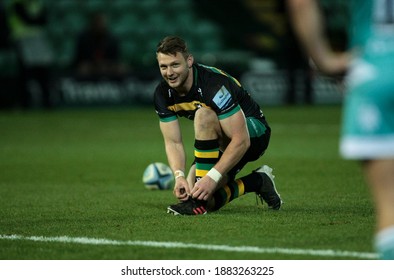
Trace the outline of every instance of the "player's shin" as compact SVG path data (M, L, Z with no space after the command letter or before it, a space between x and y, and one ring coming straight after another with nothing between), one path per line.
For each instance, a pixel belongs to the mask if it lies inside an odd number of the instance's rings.
M196 138L194 148L195 161L196 171L196 175L195 179L196 181L205 176L217 162L219 159L219 143L217 139L211 140L197 140Z

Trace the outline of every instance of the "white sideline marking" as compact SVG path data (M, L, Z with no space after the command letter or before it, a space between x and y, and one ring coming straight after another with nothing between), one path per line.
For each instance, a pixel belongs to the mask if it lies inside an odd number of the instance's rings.
M341 251L335 250L325 250L303 249L280 248L276 247L269 248L250 246L235 246L223 245L199 244L176 242L143 241L127 241L104 239L81 237L73 237L63 236L55 237L33 236L11 235L0 235L0 240L20 240L40 242L49 242L70 243L90 245L105 245L128 246L156 247L159 248L174 248L172 249L186 248L203 250L235 252L258 253L283 254L292 255L302 255L328 257L342 257L364 259L377 259L377 254L366 252Z

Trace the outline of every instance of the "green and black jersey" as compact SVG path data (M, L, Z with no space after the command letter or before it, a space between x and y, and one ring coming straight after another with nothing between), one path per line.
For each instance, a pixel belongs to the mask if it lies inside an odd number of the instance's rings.
M174 120L178 117L184 117L193 120L197 109L201 107L208 107L215 111L219 119L223 119L233 114L242 109L246 117L252 117L259 119L265 123L265 118L258 104L252 99L250 95L241 85L237 80L221 70L216 68L199 64L193 64L193 70L194 78L193 85L189 92L186 96L179 96L174 89L169 86L164 80L157 86L154 95L154 99L155 109L161 121L166 122Z

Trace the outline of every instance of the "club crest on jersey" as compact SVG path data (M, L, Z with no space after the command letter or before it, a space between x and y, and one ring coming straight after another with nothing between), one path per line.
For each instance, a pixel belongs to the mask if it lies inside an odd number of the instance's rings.
M231 100L231 95L230 93L225 86L222 86L218 92L215 95L213 99L213 102L219 107L217 108L223 109Z

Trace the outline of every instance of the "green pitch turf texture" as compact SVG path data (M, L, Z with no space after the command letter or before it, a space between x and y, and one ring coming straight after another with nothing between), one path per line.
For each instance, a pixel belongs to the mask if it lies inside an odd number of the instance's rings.
M293 250L326 250L373 253L374 210L369 191L363 179L359 164L342 160L338 154L341 107L335 106L300 107L267 107L264 111L272 127L272 137L268 151L259 161L251 164L242 171L241 176L264 164L273 167L278 189L285 203L280 211L268 211L266 207L256 206L255 194L249 194L229 204L217 212L202 216L173 216L166 213L166 207L176 202L171 191L150 191L145 189L141 181L143 170L149 163L157 161L167 162L156 116L152 108L100 109L77 109L48 112L38 111L24 112L0 111L0 252L0 259L144 259L189 259L356 259L360 257L300 253L231 251L157 246L88 244L38 241L22 239L34 236L49 238L65 236L72 238L79 237L120 241L179 242L183 244L222 245L233 247L246 246L262 248L279 248ZM193 147L192 121L182 120L182 128L187 132L184 138L188 153L188 164L192 161ZM20 237L12 239L5 238L13 235Z

